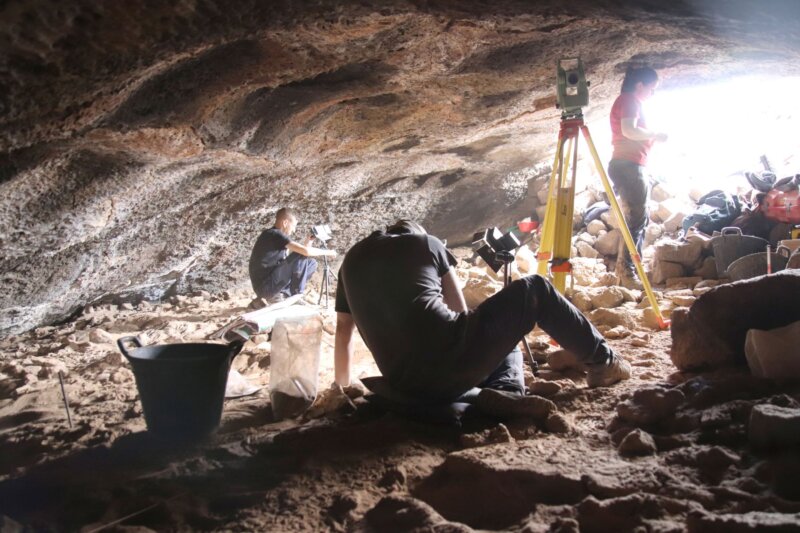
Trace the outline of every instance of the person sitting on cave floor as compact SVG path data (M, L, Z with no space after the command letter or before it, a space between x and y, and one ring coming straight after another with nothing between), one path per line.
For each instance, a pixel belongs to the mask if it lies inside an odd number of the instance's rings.
M333 258L337 253L333 250L311 247L313 236L309 236L304 245L293 240L291 236L296 230L298 221L294 210L290 208L282 208L277 211L274 226L263 231L259 236L252 251L249 262L249 274L252 286L257 297L250 307L259 308L297 294L302 294L309 279L316 270L317 262L312 258L325 256Z
M354 349L353 334L356 326L392 392L421 403L439 403L462 401L467 392L481 410L503 414L537 416L553 402L537 396L525 396L522 353L517 347L524 335L538 325L563 347L573 353L588 369L588 387L608 386L630 377L630 365L615 353L592 324L542 276L533 275L514 281L472 310L468 310L454 268L456 260L439 239L426 233L423 227L411 220L399 220L384 231L376 231L353 246L346 254L339 272L335 304L337 315L334 362L336 386L348 387L351 381L351 362Z

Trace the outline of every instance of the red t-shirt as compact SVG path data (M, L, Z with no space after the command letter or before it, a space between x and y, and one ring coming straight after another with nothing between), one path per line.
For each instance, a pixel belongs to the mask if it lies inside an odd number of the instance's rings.
M642 110L641 102L631 93L621 93L614 102L610 115L610 120L613 150L612 159L618 159L630 161L642 166L646 164L648 152L654 143L654 140L637 141L629 139L622 134L621 120L628 118L635 118L634 125L646 129L646 122Z

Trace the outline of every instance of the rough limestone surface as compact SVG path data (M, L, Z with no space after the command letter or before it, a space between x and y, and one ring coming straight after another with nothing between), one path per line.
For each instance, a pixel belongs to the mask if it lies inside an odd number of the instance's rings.
M623 420L634 425L649 425L672 415L685 400L685 396L680 390L656 387L637 390L632 399L617 405L618 416Z
M796 449L800 444L800 409L768 404L761 404L753 407L750 415L748 431L749 442L756 448L773 448Z
M800 290L800 270L786 270L770 275L717 286L698 297L689 310L677 309L672 314L671 330L673 342L670 353L673 362L680 370L715 367L745 363L744 347L748 329L771 329L787 325L800 319L800 301L796 296Z
M689 533L773 533L780 533L797 531L800 523L800 513L783 513L754 511L741 514L714 514L700 510L690 513L686 525Z
M642 487L659 485L658 479L646 464L636 464L620 459L614 450L597 451L580 443L572 449L542 455L543 445L558 437L548 436L540 439L519 442L514 446L496 445L459 451L448 455L440 466L414 490L414 495L450 519L481 529L497 529L506 528L532 512L537 505L563 503L574 505L593 493L598 495L628 493L624 485L634 483ZM503 503L494 503L495 494L503 497Z

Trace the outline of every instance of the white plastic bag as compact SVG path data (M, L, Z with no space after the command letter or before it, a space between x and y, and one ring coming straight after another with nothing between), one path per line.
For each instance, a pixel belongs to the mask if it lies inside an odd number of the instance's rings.
M318 316L278 319L275 323L272 333L270 371L270 382L269 387L273 413L276 420L297 416L303 413L315 400L318 389L318 375L320 360L322 329L322 319Z

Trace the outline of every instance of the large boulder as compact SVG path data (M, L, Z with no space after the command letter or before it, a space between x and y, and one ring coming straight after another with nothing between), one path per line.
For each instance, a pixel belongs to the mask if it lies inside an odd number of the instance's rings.
M800 319L800 270L786 270L778 273L718 286L701 295L688 310L680 308L673 311L671 329L673 342L670 353L673 363L681 370L708 368L745 363L745 336L750 328L767 330L785 326Z

